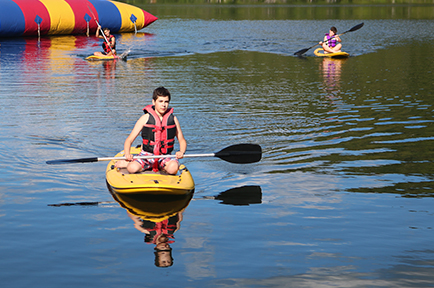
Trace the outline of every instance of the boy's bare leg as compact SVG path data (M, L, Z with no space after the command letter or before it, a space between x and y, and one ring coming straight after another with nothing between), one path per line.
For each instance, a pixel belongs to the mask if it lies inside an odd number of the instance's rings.
M178 162L175 160L171 160L165 164L164 169L168 174L174 175L178 172L179 166Z
M124 160L120 160L116 162L115 163L115 167L118 168L125 168L127 167L129 162L128 162Z

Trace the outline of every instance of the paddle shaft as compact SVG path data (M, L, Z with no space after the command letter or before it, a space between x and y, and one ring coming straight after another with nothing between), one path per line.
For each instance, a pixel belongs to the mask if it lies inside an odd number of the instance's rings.
M317 46L323 45L318 43L318 44L315 45L308 48L306 48L295 53L294 54L294 55L298 55L303 54L309 50ZM333 35L330 39L328 39L322 43L327 43L333 39L337 36L340 36L344 34L349 31L347 31L337 35Z
M88 8L91 13L93 17L93 18L98 26L101 33L105 41L110 49L111 52L114 57L117 58L117 57L114 53L110 44L102 29L102 28L96 18L94 14L88 5Z
M351 29L349 30L337 35L334 35L330 38L323 42L323 43L327 43L336 37L339 37L347 33L348 32L352 31ZM323 45L321 44L316 44L319 45Z
M102 161L121 160L126 160L126 157L122 156L118 157L95 157L85 158L73 159L53 160L45 162L48 164L56 164L77 163L89 163ZM169 155L156 155L138 156L134 156L133 159L151 159L170 158L174 158L175 156L176 155L172 155L168 154ZM213 153L209 153L211 154L190 154L184 155L184 158L191 157L213 157L217 154Z
M174 155L150 155L146 156L134 156L133 159L150 159L169 158L173 158L176 156ZM126 160L126 157L120 156L122 157L105 157L97 158L96 157L97 161L102 161L121 160ZM207 154L188 154L184 155L184 158L193 157L214 157L215 155L215 153L211 153Z
M200 154L190 154L184 155L185 158L192 157L217 157L225 161L232 163L243 164L248 163L252 163L260 161L262 156L262 150L260 146L256 144L237 144L225 148L216 153ZM78 163L86 163L102 161L119 160L126 160L125 156L120 156L118 157L97 157L74 159L53 160L45 162L48 164L55 164ZM137 156L137 155L132 157L135 159L147 159L170 158L174 158L174 155L157 155Z
M361 28L364 24L365 23L361 23L357 25L346 31L342 33L337 35L333 35L330 39L328 39L322 43L327 43L337 36L339 36L339 37L349 32L352 32L357 30ZM293 54L295 55L301 55L308 51L309 50L317 46L321 45L323 44L317 44L308 48L303 49L298 51Z

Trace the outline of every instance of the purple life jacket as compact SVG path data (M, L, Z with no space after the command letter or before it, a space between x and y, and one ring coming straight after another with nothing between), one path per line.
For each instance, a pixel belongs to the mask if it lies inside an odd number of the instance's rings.
M337 45L337 41L335 37L331 38L333 37L328 34L330 33L326 33L325 36L326 36L328 41L327 44L328 46L333 48L334 47Z

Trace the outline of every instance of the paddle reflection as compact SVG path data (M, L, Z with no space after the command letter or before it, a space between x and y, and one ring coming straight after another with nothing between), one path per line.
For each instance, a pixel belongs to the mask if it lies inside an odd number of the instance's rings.
M262 204L262 191L260 186L252 185L248 185L246 186L238 187L230 189L220 193L216 196L212 197L206 196L201 199L210 199L221 200L220 204L239 206L248 206L251 204Z
M180 229L184 211L192 199L193 193L189 193L185 195L161 195L135 194L123 194L110 191L113 197L127 212L129 217L133 220L135 229L145 234L144 242L150 244L154 244L155 265L158 267L169 267L173 265L172 249L170 245L175 242L174 233Z

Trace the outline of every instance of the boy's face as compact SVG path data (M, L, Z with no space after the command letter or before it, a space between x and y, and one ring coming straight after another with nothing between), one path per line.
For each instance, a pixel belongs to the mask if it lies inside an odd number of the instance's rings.
M104 32L105 35L108 36L110 35L110 30L109 29L105 29Z
M158 267L169 267L173 265L173 262L171 254L171 250L166 250L168 251L157 251L157 257Z
M153 100L152 102L155 107L155 111L161 115L164 115L168 108L169 104L169 98L168 96L162 97L164 96L160 96L156 99L158 100Z

